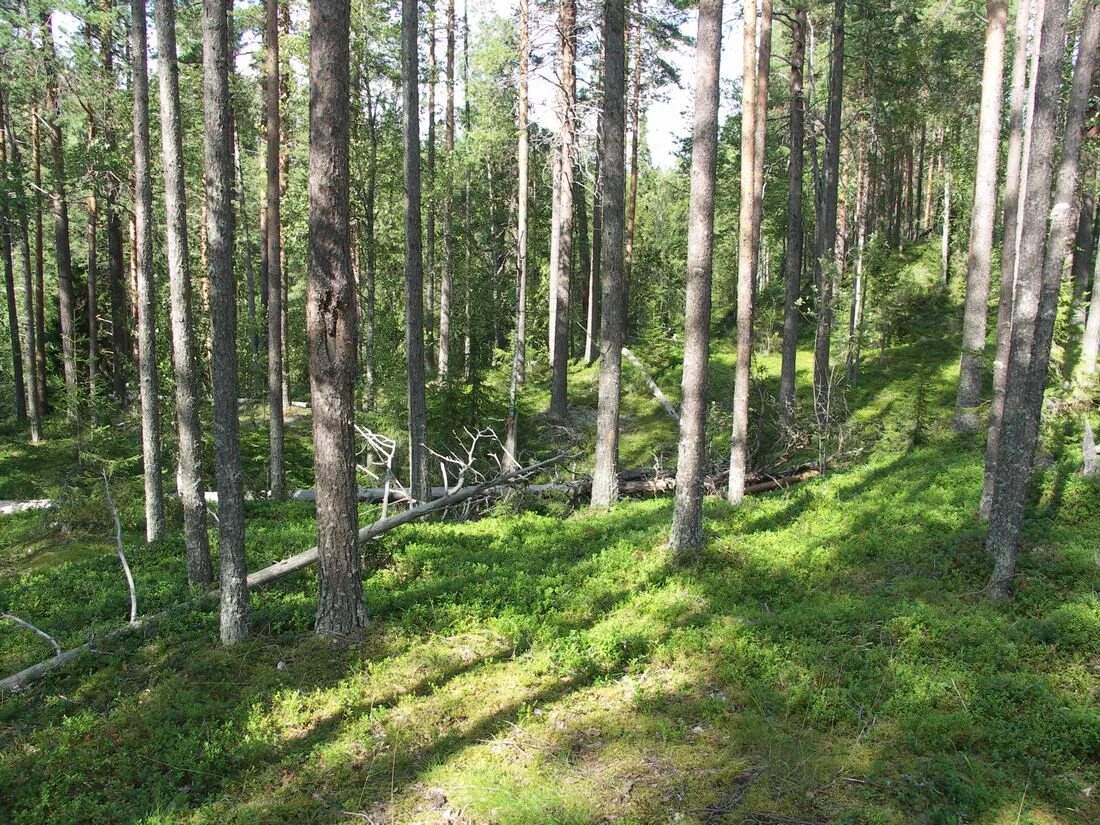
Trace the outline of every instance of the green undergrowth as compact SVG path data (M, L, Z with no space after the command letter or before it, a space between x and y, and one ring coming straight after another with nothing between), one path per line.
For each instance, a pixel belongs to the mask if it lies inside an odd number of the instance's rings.
M669 499L634 500L603 513L517 500L478 521L410 524L365 547L369 628L355 641L334 644L311 633L317 580L310 571L252 595L255 635L234 649L218 647L216 608L172 614L153 630L106 645L0 705L0 822L728 823L1084 823L1100 820L1100 702L1099 496L1095 483L1076 475L1076 450L1049 447L1029 516L1015 599L994 605L980 594L988 574L981 527L974 518L982 473L982 443L949 431L957 341L943 322L945 297L915 289L909 315L927 322L897 328L881 352L868 353L858 383L844 396L852 445L828 477L748 500L738 508L707 500L708 547L684 566L673 565L665 544L672 507ZM124 620L128 604L101 499L0 521L0 604L73 644ZM186 597L180 538L142 546L140 496L123 434L80 468L59 432L43 446L42 474L23 471L15 432L3 435L3 484L61 497L66 485L92 496L99 464L109 464L144 613ZM248 503L249 563L254 568L313 544L313 516L307 504ZM628 381L627 410L635 413L634 455L659 454L676 436L647 392ZM0 628L0 670L12 670L48 655L49 646L21 629ZM675 342L646 349L659 384L678 396ZM721 421L732 362L728 346L718 343L714 358L714 417ZM262 429L244 438L251 484L262 484ZM308 483L308 426L293 436L296 483ZM594 387L594 370L577 367L572 379L581 411ZM767 399L779 356L763 355L760 398ZM800 381L808 382L809 352L801 352ZM531 433L544 425L531 405Z

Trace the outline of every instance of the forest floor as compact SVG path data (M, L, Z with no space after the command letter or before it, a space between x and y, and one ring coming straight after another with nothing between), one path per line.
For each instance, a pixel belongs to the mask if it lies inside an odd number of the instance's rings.
M182 822L561 823L982 823L1100 823L1100 501L1095 484L1076 475L1079 456L1069 439L1049 439L1012 602L994 605L980 595L989 570L975 513L982 476L982 441L950 432L958 334L944 318L959 314L925 285L927 260L913 252L899 271L917 286L905 328L867 358L859 384L848 393L844 453L827 477L749 500L735 510L716 498L705 506L710 545L687 567L673 567L665 545L672 507L668 497L628 501L608 512L570 511L564 502L513 504L478 521L411 524L366 547L369 627L361 639L337 645L311 634L317 580L309 571L252 596L255 634L235 649L218 647L216 608L174 614L152 630L111 644L0 703L0 821L21 823ZM180 537L144 545L134 431L118 427L73 434L53 422L41 447L29 448L12 425L0 434L0 498L57 498L59 507L0 519L0 607L48 629L67 647L124 622L128 606L98 469L110 468L142 614L176 603L187 595ZM314 544L312 504L255 502L247 504L249 562L253 569ZM625 467L674 458L675 427L640 385L627 382ZM0 629L0 676L50 655L48 644L17 627ZM715 346L715 422L725 430L733 352L723 338ZM309 485L309 427L289 428L290 485ZM678 396L674 341L645 349L664 391ZM262 480L266 430L245 418L246 476ZM578 442L594 405L592 368L573 375ZM778 358L763 356L764 392L773 384ZM800 353L801 381L808 380L810 353Z

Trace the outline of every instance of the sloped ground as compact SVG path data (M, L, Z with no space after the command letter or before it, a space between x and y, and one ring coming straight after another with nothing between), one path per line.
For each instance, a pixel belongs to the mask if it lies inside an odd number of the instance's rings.
M827 478L731 507L708 502L709 548L685 569L672 567L663 545L672 511L669 500L631 501L608 513L501 514L475 523L409 525L372 547L366 590L372 624L362 640L338 646L310 635L316 581L308 574L253 597L257 633L232 651L218 648L214 611L177 616L149 635L88 658L0 705L0 821L43 822L898 823L918 822L1069 823L1100 821L1100 702L1099 496L1095 485L1076 476L1074 450L1056 450L1040 481L1014 601L993 606L980 595L989 567L973 515L981 482L981 444L948 431L954 369L952 336L924 327L873 357L848 403L862 454ZM84 525L62 508L60 515L24 514L0 524L0 604L78 639L110 616L124 616L126 598L106 541L96 546L93 515L70 547L53 524L59 517ZM256 503L249 510L251 560L254 565L312 542L309 509ZM131 558L149 609L179 596L182 568L176 543L141 549L134 540ZM0 649L5 668L40 658L46 645L4 629ZM42 546L27 557L19 549L34 535Z

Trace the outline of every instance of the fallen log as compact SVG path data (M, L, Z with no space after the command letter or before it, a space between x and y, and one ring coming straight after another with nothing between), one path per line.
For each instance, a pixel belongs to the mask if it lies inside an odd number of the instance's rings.
M676 486L675 472L654 473L650 471L634 470L621 473L619 477L619 493L623 496L655 495L673 492ZM749 478L745 489L746 493L763 493L783 488L819 475L819 468L813 464L805 464L781 473L759 473ZM591 480L586 477L567 482L527 485L526 491L535 495L564 494L573 498L583 497L591 492ZM723 495L728 470L707 475L704 480L704 489L708 495Z
M26 511L51 508L55 505L55 501L51 499L39 499L37 500L18 501L4 500L0 500L0 515L7 515Z
M559 463L571 457L563 454L513 471L442 497L428 501L397 514L377 521L358 531L358 543L362 544L404 524L518 483L537 471ZM52 670L74 660L83 653L92 650L93 642L104 643L116 640L131 632L148 627L178 610L195 608L218 597L219 588L213 588L188 601L147 616L138 618L127 625L108 632L97 640L92 640L29 667L17 673L0 680L0 694L19 691ZM247 575L248 590L258 589L284 578L315 563L318 556L317 547L313 548Z
M641 375L651 393L672 419L678 423L680 419L679 414L672 402L662 391L653 378L633 352L628 347L622 346L622 353Z

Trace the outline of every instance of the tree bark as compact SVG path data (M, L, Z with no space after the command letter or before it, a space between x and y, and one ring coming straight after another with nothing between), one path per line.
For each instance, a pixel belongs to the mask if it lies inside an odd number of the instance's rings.
M412 494L418 501L424 501L429 497L427 453L427 417L425 395L424 354L420 152L418 86L418 15L417 0L402 0L403 146L405 255L406 307L405 351L407 367L409 447L410 451L410 482Z
M1100 253L1095 256L1090 300L1084 334L1082 340L1081 352L1078 369L1078 380L1085 382L1092 381L1097 371L1097 356L1100 349Z
M444 245L444 256L440 287L438 358L437 370L440 380L445 382L449 378L450 360L451 312L454 283L453 178L453 163L455 132L455 111L454 100L455 78L455 9L454 0L447 0L447 18L445 67L446 89L444 152L444 187L442 216Z
M943 287L948 286L950 275L950 258L951 254L950 241L951 212L952 208L951 194L951 175L945 161L944 178L942 220L940 266L940 282Z
M267 323L268 365L267 382L269 417L269 470L271 494L276 500L285 497L285 452L283 394L283 350L284 346L281 311L283 302L281 267L282 252L281 235L281 194L282 190L280 162L281 142L279 23L279 0L265 0L265 69L264 84L266 131L265 167L266 171L266 211L265 232L266 258L269 270L267 278Z
M555 306L552 334L554 339L550 409L550 416L561 421L567 416L567 387L569 359L570 304L570 288L573 254L574 182L574 148L576 128L576 0L560 0L558 27L559 138L558 157L556 167L558 178L558 218L553 230L556 234L558 250L552 300Z
M826 427L829 423L831 390L830 349L833 309L833 274L831 270L835 254L840 152L840 131L842 104L844 57L844 28L845 0L836 0L834 11L828 105L826 117L821 206L821 225L815 229L815 264L818 282L817 323L815 339L814 386L815 416L819 426Z
M669 544L680 557L704 544L702 509L704 464L706 460L706 421L708 408L709 327L710 323L719 89L722 29L722 0L702 0L700 5L695 69L696 87L695 93L688 237L688 254L685 308L685 336L682 380L682 399L676 482L676 498Z
M2 237L0 248L4 264L7 317L13 373L13 399L17 418L21 421L27 421L26 386L24 379L22 346L20 338L15 285L14 255L15 233L15 220L9 209L7 199L0 203L0 230ZM13 176L7 153L10 125L8 121L3 93L0 88L0 165L6 178L5 183L11 185Z
M755 0L746 5L743 46L743 92L742 96L740 185L737 287L737 346L734 379L733 418L727 498L735 506L742 500L748 464L748 410L752 337L754 286L755 282L754 251L757 189L755 185L756 121L759 111L756 101L759 88L758 74L763 68L757 60L757 13Z
M307 311L316 477L319 592L316 629L322 635L345 636L360 630L367 622L357 530L354 424L354 384L356 372L356 296L350 259L349 204L349 59L350 3L346 0L312 0L310 8L310 242ZM418 117L418 107L412 107L412 117Z
M209 584L213 578L206 523L201 460L203 449L198 406L198 376L192 306L190 264L187 237L186 208L175 27L175 8L173 0L155 0L162 142L164 165L173 361L176 381L176 412L179 440L177 487L183 508L189 582L192 586Z
M624 325L629 328L631 283L633 269L637 198L639 178L639 157L641 114L641 97L644 0L637 0L631 27L631 42L630 47L632 59L631 99L630 110L631 123L630 130L631 137L626 210L624 277Z
M968 255L966 301L963 322L963 334L959 383L955 407L954 428L961 432L973 432L978 430L982 383L982 360L985 349L989 294L992 244L997 198L997 172L1007 8L1007 0L987 0L987 22L978 132L977 158Z
M807 17L805 8L797 8L794 13L792 29L789 130L790 128L790 154L788 174L787 229L784 277L784 306L779 404L781 427L788 431L793 429L795 422L794 405L799 318L798 301L800 291L804 241L802 204L803 198L804 130L803 71L805 59L805 33Z
M437 233L436 224L437 167L436 134L436 85L438 81L438 70L436 32L436 9L435 0L427 0L427 23L429 54L428 58L427 149L427 239L425 252L427 269L425 334L427 338L427 351L426 358L429 371L436 370L437 357L434 339L436 327L435 310L436 295L435 288L437 271L435 254Z
M600 167L600 158L602 151L602 116L598 115L593 177L592 231L591 260L587 288L588 292L585 327L586 329L585 364L590 365L596 360L598 347L600 304L601 281L603 216L602 190L602 173Z
M46 75L45 122L50 144L53 185L51 196L53 205L55 242L54 246L58 283L63 370L66 389L67 415L71 421L77 416L77 372L75 330L75 303L70 238L62 128L60 123L61 103L58 81L57 56L52 33L52 12L44 11L42 19L43 43L46 52L45 67Z
M765 146L772 35L772 0L761 0L761 15L758 28L757 85L755 100L757 111L755 118L754 147L754 170L753 175L754 185L753 220L754 232L752 249L753 255L753 264L752 268L757 284L762 280L761 265L761 238L765 161Z
M863 255L866 238L867 215L868 209L869 167L868 150L861 146L857 172L856 244L855 269L852 280L852 295L849 316L849 337L846 370L846 377L849 384L854 384L858 376L862 338L862 323L866 286L864 280Z
M166 528L163 495L161 441L159 427L159 382L156 346L155 276L153 269L152 224L152 189L151 185L146 13L145 0L131 0L131 82L133 97L135 249L134 254L138 286L135 296L138 319L139 374L146 529L147 542L159 541L165 536Z
M43 242L42 173L41 151L39 133L39 109L36 102L31 109L31 139L32 163L34 174L34 190L33 194L35 225L34 257L35 265L34 299L35 347L38 380L37 391L40 412L44 417L49 411L46 370L45 336L44 246Z
M509 401L505 438L505 469L515 469L518 465L518 391L525 378L526 348L526 306L528 251L529 152L528 101L529 27L529 0L520 0L517 132L518 136L517 156L518 160L516 257L517 269L514 348L509 389Z
M1073 208L1083 126L1100 32L1100 2L1093 0L1087 3L1076 65L1074 70L1053 205L1050 205L1050 187L1068 5L1064 0L1047 0L1043 21L1038 66L1024 220L1019 252L1011 347L1007 375L1002 437L997 461L990 525L985 549L994 558L994 569L987 589L991 598L1004 598L1010 594L1042 408L1058 289L1076 215Z
M1026 170L1023 166L1025 143L1025 108L1029 119L1032 109L1028 88L1028 52L1031 0L1020 0L1015 21L1015 41L1009 104L1009 115L1003 214L1003 233L996 346L993 367L992 395L988 420L986 454L982 493L979 506L979 519L988 519L990 515L1004 401L1004 385L1010 346L1017 259L1021 184L1026 180ZM1036 0L1036 19L1041 22L1044 0Z
M603 217L602 259L601 354L598 391L597 433L591 502L593 506L609 506L619 495L617 482L621 380L621 350L625 333L624 210L625 191L624 172L625 15L624 0L604 0L604 67L602 97L603 155L601 160Z
M34 289L34 273L32 267L29 234L29 209L24 186L24 171L19 146L13 131L9 125L7 137L10 142L12 167L14 176L14 193L18 203L22 204L18 217L19 244L22 268L23 308L24 322L21 352L23 360L23 370L26 380L24 388L31 444L37 444L40 438L41 416L37 389L38 385L36 350L36 335Z
M219 503L218 512L220 607L220 637L223 645L233 645L248 636L250 619L245 552L244 504L238 421L237 308L234 269L233 160L229 90L228 10L226 0L203 0L203 40L204 161L206 192L208 282L210 286L210 308L215 461Z

